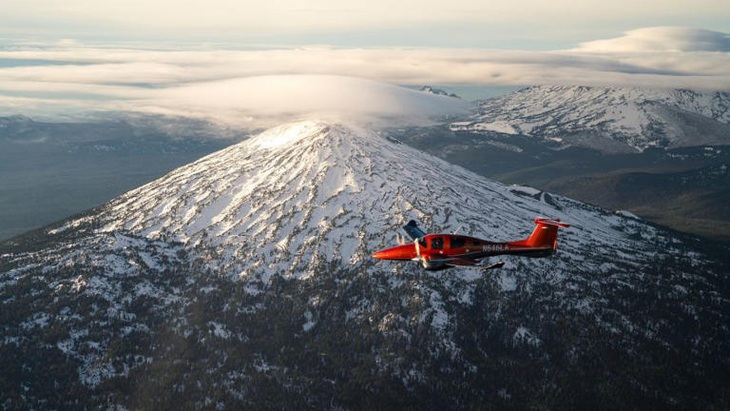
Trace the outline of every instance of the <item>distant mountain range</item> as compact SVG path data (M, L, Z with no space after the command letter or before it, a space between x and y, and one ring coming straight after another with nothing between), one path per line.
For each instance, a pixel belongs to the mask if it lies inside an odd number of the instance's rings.
M452 130L480 132L485 131L522 135L555 142L562 147L583 147L611 153L644 151L649 148L672 148L708 145L727 145L730 141L730 92L703 92L687 90L666 90L631 88L611 88L576 86L534 86L512 93L479 102L476 114L469 120L452 123Z
M616 213L529 187L497 183L408 146L367 127L343 122L308 121L279 126L198 160L81 215L0 244L0 364L0 404L8 408L216 408L337 409L614 408L728 408L730 331L726 326L730 308L727 249L660 229L627 213ZM527 236L536 216L560 218L572 225L562 233L557 255L544 259L505 258L505 268L487 273L466 269L424 273L416 263L375 262L369 253L394 242L399 225L417 218L425 229L474 233L498 240Z

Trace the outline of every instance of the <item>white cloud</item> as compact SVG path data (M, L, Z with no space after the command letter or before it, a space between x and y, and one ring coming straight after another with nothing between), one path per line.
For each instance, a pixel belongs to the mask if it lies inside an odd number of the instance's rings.
M401 123L414 121L419 123L435 116L466 113L467 106L462 100L428 94L376 81L350 77L327 75L270 75L204 82L151 91L147 100L134 103L145 104L148 110L165 109L178 114L212 117L231 123L247 124L276 123L282 115L290 119L315 116L319 118L337 116L364 118L374 121L379 119Z
M651 27L633 30L628 32L623 36L616 38L586 42L581 44L577 50L585 52L610 53L654 53L677 52L730 52L730 34L701 29L678 27Z
M18 113L25 103L28 114L62 106L61 101L75 109L104 110L120 109L193 112L230 118L260 114L268 117L274 112L329 111L334 106L350 112L359 111L374 114L381 108L390 113L397 107L385 100L379 104L349 99L355 95L366 96L368 89L378 89L382 98L391 94L387 86L353 81L335 88L331 77L327 85L317 84L325 76L345 76L393 84L416 85L520 85L543 84L621 85L719 90L730 90L730 57L727 34L696 29L651 28L631 31L617 38L584 43L575 49L543 52L444 48L349 48L315 47L243 50L199 47L185 50L163 50L147 47L88 46L68 41L52 46L18 46L0 50L0 111ZM293 80L293 75L308 75L309 86ZM419 104L416 100L401 99L399 104Z

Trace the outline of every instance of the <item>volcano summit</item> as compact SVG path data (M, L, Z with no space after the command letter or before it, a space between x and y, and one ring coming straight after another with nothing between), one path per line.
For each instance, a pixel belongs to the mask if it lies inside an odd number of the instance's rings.
M691 239L681 238L636 219L527 187L502 185L384 137L368 127L339 122L307 121L276 127L177 170L88 213L2 244L0 249L1 361L7 369L0 378L1 403L8 408L84 406L234 408L457 408L510 407L583 408L598 404L611 408L644 407L722 407L727 405L728 296L725 261ZM478 270L452 270L448 274L422 272L419 267L372 261L369 254L391 243L398 227L413 217L429 228L487 235L496 240L527 235L537 215L570 222L555 258L536 260L507 259L503 270L486 275Z

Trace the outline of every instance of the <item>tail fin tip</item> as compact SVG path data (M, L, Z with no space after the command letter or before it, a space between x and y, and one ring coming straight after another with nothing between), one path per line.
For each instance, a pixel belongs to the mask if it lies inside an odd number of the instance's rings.
M534 222L539 225L552 226L563 228L567 228L571 226L570 225L562 222L561 221L560 219L536 218L535 217Z

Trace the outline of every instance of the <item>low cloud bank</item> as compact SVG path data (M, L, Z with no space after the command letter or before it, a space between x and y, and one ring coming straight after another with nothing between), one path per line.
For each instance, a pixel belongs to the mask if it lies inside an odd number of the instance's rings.
M162 50L151 47L87 46L71 41L50 45L25 44L0 49L0 114L54 115L97 110L110 111L119 110L208 116L230 122L287 115L298 116L315 113L362 115L385 118L448 114L464 107L459 104L399 87L394 85L470 85L491 86L550 84L679 88L730 91L730 42L728 34L692 28L655 27L630 31L619 37L582 43L574 49L538 52L501 50L401 48L346 49L326 47L239 50L206 48Z

